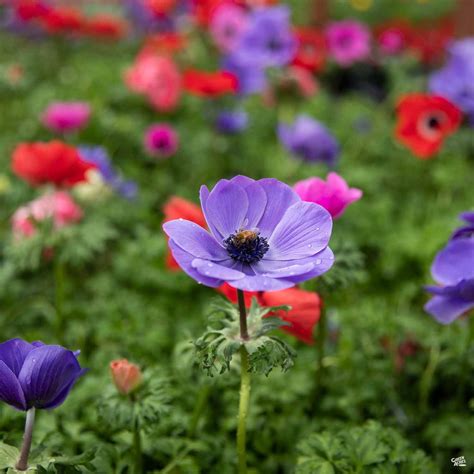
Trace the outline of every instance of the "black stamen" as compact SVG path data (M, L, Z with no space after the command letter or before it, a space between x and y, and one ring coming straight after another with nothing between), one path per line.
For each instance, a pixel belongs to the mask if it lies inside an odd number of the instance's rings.
M258 232L246 230L240 230L231 235L223 242L230 257L233 259L243 263L250 264L261 260L269 248L266 238L260 236Z

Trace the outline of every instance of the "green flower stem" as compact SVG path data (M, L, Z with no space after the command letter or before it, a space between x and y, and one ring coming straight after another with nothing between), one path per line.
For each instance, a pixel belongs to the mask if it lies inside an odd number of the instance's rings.
M55 300L56 324L56 328L57 336L60 342L64 344L64 336L65 322L64 313L65 283L65 273L64 264L60 262L58 258L54 258L54 270L55 292Z
M425 414L428 408L428 403L429 397L433 382L433 378L440 359L440 347L436 344L431 347L428 363L421 377L419 390L420 390L419 398L420 408L420 413Z
M317 395L321 391L324 378L324 364L323 360L325 355L326 341L328 332L327 327L327 316L324 305L322 305L321 310L320 317L317 328L316 342L317 354L316 381L316 391Z
M250 390L249 356L246 348L243 343L240 348L241 364L241 381L238 420L237 435L238 470L239 474L247 474L246 434L246 425L249 406ZM242 290L237 290L240 318L240 335L242 340L245 341L249 338L247 326L247 318L244 294Z
M237 445L239 469L238 470L239 474L247 474L246 436L246 422L249 408L250 388L250 378L248 353L244 345L240 346L241 364L241 378L240 395L238 421L237 436Z
M200 419L205 408L206 408L209 397L211 390L211 385L204 385L201 389L198 395L197 401L195 406L188 430L188 435L191 439L195 436L197 427Z
M21 449L19 458L15 467L18 471L26 471L28 468L28 460L32 442L32 437L35 419L35 408L32 408L26 412L26 420L23 441Z
M135 419L133 433L133 443L134 465L134 474L142 474L143 472L142 444L141 437L140 428L140 424L137 416Z

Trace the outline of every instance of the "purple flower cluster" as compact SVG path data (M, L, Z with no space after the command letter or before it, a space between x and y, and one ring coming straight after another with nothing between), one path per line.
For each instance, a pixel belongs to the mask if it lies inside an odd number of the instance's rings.
M279 139L286 149L295 156L307 162L322 162L331 167L335 165L339 152L339 146L335 138L324 125L308 116L304 115L299 115L293 124L280 124L278 128Z
M432 74L429 83L429 88L431 92L445 97L458 106L463 112L467 114L473 127L474 124L474 37L472 37L454 42L448 50L449 56L447 63L443 68Z
M216 129L221 133L226 134L235 134L240 132L246 129L248 124L248 115L245 111L239 110L234 111L221 111L218 115L215 122Z
M77 379L83 375L87 370L81 368L77 360L78 352L73 352L56 345L46 345L41 342L29 343L21 339L13 339L0 344L0 400L19 410L27 411L32 408L43 409L52 409L62 404L65 400Z
M332 228L332 218L324 208L314 203L305 202L287 185L275 179L262 179L257 181L244 176L237 176L230 180L220 180L211 191L203 185L200 192L201 206L210 232L190 221L182 219L168 221L163 227L170 240L169 245L175 259L185 272L200 283L216 288L226 281L232 287L247 291L268 291L285 289L322 274L331 268L334 258L328 244Z
M137 186L135 182L123 179L121 175L115 170L108 155L106 150L102 147L98 146L91 147L87 146L80 146L78 150L83 160L95 165L104 183L126 199L132 199L136 197L137 193Z
M455 231L445 248L438 253L431 268L432 277L440 286L427 286L426 290L435 295L425 306L425 310L429 313L439 322L443 324L448 324L452 322L463 314L474 308L474 212L465 212L459 217L467 223Z

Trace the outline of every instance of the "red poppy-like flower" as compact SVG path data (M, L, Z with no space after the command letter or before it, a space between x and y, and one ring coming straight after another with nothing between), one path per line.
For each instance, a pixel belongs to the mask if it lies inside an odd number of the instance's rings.
M377 25L374 31L377 42L382 53L389 55L395 55L400 53L405 50L409 43L413 33L413 29L406 21L396 19Z
M419 58L424 64L432 64L437 62L443 57L447 44L454 38L454 28L453 23L449 20L445 19L433 24L423 25L419 25L415 28L412 28L408 39L409 43L409 47Z
M181 34L173 32L168 32L164 33L159 33L148 37L139 55L156 54L167 54L171 55L183 50L187 45L188 42L186 37Z
M175 8L176 4L176 0L145 0L145 3L149 10L157 16L163 16L171 12Z
M286 331L305 343L310 345L314 344L313 331L315 326L320 318L322 305L322 301L318 294L294 287L284 290L273 292L264 292L261 296L261 303L265 306L271 306L288 305L292 308L289 312L283 311L279 311L274 315L291 324L290 326L282 326L282 330Z
M326 43L325 36L320 32L316 30L304 28L300 28L295 31L295 35L298 43L298 48L295 56L292 62L293 65L299 66L316 73L320 72L324 66L326 59Z
M181 218L195 223L204 228L208 227L207 226L204 215L201 209L201 207L185 199L173 195L165 204L163 207L163 212L165 217L164 222ZM166 267L171 270L179 270L180 268L174 259L169 249L166 260Z
M213 15L215 11L221 4L226 3L235 3L230 0L194 0L193 3L192 13L197 24L203 27L207 27L210 23Z
M32 185L40 185L49 183L58 186L72 186L81 182L86 181L86 173L89 169L93 169L95 166L89 163L84 162L75 148L60 141L52 141L45 143L40 142L30 143L22 143L17 146L12 155L12 168L14 173Z
M226 71L206 72L195 70L189 70L184 73L183 82L185 89L192 94L202 97L206 97L210 98L219 96L230 93L235 93L238 88L238 81L236 76Z
M290 326L282 326L281 329L291 334L303 342L310 345L314 344L313 331L320 317L322 304L321 298L316 293L306 291L295 287L285 290L270 292L244 292L245 304L249 309L253 298L257 298L258 303L262 306L278 306L287 305L293 308L289 311L279 311L276 313L269 313L267 317L275 316L290 324ZM228 300L235 304L237 303L237 290L226 283L215 289L220 293L224 295Z
M445 138L456 130L461 123L462 113L456 106L443 97L415 93L402 97L397 106L397 123L395 132L397 139L407 146L416 156L422 159L426 159L438 152L442 145Z
M41 17L41 21L46 30L50 33L66 33L77 32L82 29L85 21L80 11L74 8L64 7L60 7L49 10L48 13Z
M18 0L15 5L15 13L20 19L24 21L28 21L34 19L39 18L45 15L49 12L50 8L49 6L40 0Z
M127 26L125 22L118 18L110 15L102 14L90 18L85 23L83 27L83 33L86 35L101 38L118 39L124 36L126 32Z

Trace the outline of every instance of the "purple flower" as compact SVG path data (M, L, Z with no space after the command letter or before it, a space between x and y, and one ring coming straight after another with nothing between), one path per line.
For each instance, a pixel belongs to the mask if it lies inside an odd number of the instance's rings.
M149 154L158 158L167 158L175 154L178 148L179 142L178 136L175 130L170 126L166 124L155 124L148 128L145 134L144 143L145 147Z
M78 353L74 353L60 346L54 345L46 345L40 342L29 343L21 339L13 339L0 344L0 400L19 410L27 411L32 408L45 409L55 408L63 403L75 383L87 370L81 368L77 360Z
M442 286L430 286L426 287L427 291L435 295L425 306L425 310L429 313L439 322L443 324L449 324L466 312L474 307L474 238L459 238L449 242L443 250L438 253L432 266L431 271L433 278Z
M326 35L329 51L334 60L341 66L349 66L358 61L367 58L370 53L370 32L364 25L358 22L349 20L336 22L329 25L326 31Z
M449 58L447 64L441 69L431 75L429 82L429 90L433 93L441 95L450 100L468 115L473 126L474 123L474 38L468 38L453 43L449 50Z
M210 32L215 42L220 49L225 52L230 52L235 49L247 25L248 17L244 9L235 5L224 3L218 7L212 16L210 26Z
M336 140L326 127L319 122L306 115L299 115L292 125L282 124L278 125L278 135L281 142L289 152L305 161L314 162L324 162L329 166L334 166L339 152L339 146Z
M223 59L222 65L222 69L235 75L238 80L238 93L242 95L248 95L261 92L267 87L267 81L264 67L254 61L245 61L234 54Z
M103 181L111 188L126 199L132 199L136 197L137 191L137 187L136 183L132 181L124 180L121 176L113 167L107 152L103 147L97 146L93 147L87 146L80 146L78 149L80 155L83 160L96 165L98 171Z
M249 17L249 24L242 36L235 53L242 63L256 63L263 67L276 66L283 66L289 63L293 58L296 52L297 46L297 42L290 28L290 10L284 6L278 6L278 7L264 8L254 10Z
M331 215L319 205L305 202L287 185L275 179L268 178L256 181L244 176L237 176L230 180L220 180L210 192L206 186L202 186L200 191L201 205L210 233L191 221L180 219L167 222L163 227L170 239L169 246L176 261L188 275L206 286L217 287L226 282L234 288L249 291L270 291L284 289L322 274L331 268L334 258L328 244L332 228Z
M452 234L451 239L452 240L465 237L474 237L474 211L464 212L459 215L460 219L466 222L467 225L463 225L463 226L459 228Z
M82 102L56 102L49 105L43 113L41 119L44 126L57 133L65 133L77 131L85 126L89 120L91 112L90 106L86 103Z
M238 133L242 131L247 127L248 123L248 114L244 111L221 111L217 117L215 125L218 131L225 134L233 134Z

